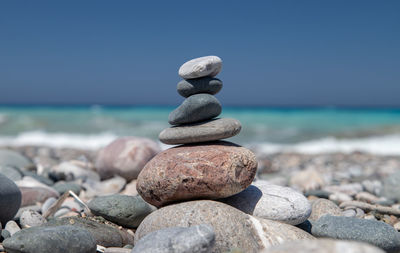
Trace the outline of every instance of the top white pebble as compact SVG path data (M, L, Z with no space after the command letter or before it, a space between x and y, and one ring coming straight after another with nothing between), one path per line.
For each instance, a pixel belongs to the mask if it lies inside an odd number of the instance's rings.
M204 77L208 76L213 77L215 76L221 71L222 67L222 61L219 57L215 56L206 56L204 57L196 58L189 61L185 63L179 68L179 72L178 72L181 77L185 79L190 79Z

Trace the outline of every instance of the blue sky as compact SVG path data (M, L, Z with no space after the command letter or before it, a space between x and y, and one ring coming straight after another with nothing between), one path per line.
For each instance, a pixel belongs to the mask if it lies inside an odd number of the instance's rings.
M0 104L140 104L162 104L175 105L184 100L176 93L176 85L180 79L177 73L179 66L189 59L206 55L218 55L224 60L223 70L218 76L224 83L224 87L216 97L225 105L270 105L277 106L316 105L369 106L400 106L400 1L339 0L335 1L206 1L104 1L98 0L36 1L0 0Z

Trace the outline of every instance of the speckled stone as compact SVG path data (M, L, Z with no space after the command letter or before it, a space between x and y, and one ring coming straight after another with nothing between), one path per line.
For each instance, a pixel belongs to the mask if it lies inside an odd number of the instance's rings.
M213 228L209 225L204 224L186 228L184 227L171 227L155 231L146 235L137 242L131 253L172 253L170 252L179 253L206 253L211 251L215 241L215 234Z
M257 167L257 161L255 155L249 150L245 148L229 142L219 141L200 144L184 145L168 149L160 153L149 162L141 172L138 177L137 184L137 190L144 200L153 205L159 207L170 203L194 199L217 199L231 196L243 190L249 186L254 179Z
M172 125L176 125L194 123L203 121L211 119L218 116L222 112L222 107L219 101L213 95L202 93L204 94L199 94L193 95L185 99L183 103L177 108L169 114L168 122Z
M312 211L310 216L309 219L315 221L317 220L324 215L328 214L334 216L342 216L342 210L333 202L329 200L320 198L320 199L315 200L312 204Z
M57 227L34 227L25 229L18 232L3 242L4 247L8 253L35 253L39 252L44 253L96 253L96 242L88 231L81 228L70 226L59 226Z
M223 85L221 80L220 80L216 78L206 77L202 77L204 78L201 78L185 80L180 81L177 86L177 90L180 95L186 98L192 95L198 94L201 93L207 93L213 95L217 94L222 88Z
M284 222L288 224L295 225L302 223L311 215L311 206L307 199L300 193L290 188L266 183L261 183L255 182L243 191L235 195L225 199L220 200L240 210L257 217Z
M162 229L170 227L186 227L203 224L208 224L213 227L216 235L215 245L211 252L229 252L229 250L235 248L240 249L244 252L257 253L261 250L270 246L292 240L311 239L315 237L293 226L279 222L254 217L246 214L230 206L220 202L207 200L200 200L181 203L164 207L152 213L145 218L136 231L135 238L136 243L147 234Z
M231 137L237 135L241 129L241 125L239 121L235 119L227 118L221 118L199 123L177 126L165 129L160 133L159 137L160 141L166 144L183 144L203 142L214 141Z
M181 77L185 79L190 79L203 77L208 76L213 77L215 76L221 71L222 67L222 61L219 57L215 56L203 56L205 57L201 57L193 59L185 63L180 67L178 72Z
M101 216L106 219L119 225L129 228L134 228L138 227L142 220L150 213L156 209L147 203L139 196L113 195L105 196L94 198L88 205L93 214Z
M344 217L325 215L313 223L312 230L312 234L317 237L327 237L337 239L360 241L374 245L390 253L400 252L400 234L391 226L383 222L349 217Z

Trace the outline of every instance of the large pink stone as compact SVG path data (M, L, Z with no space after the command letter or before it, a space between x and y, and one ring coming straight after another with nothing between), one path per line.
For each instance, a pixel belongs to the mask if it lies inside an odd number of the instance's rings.
M158 144L150 139L137 137L122 137L117 139L104 148L99 152L95 163L96 169L102 179L112 178L115 174L123 177L128 181L135 179L148 161L154 157L161 150Z
M184 145L168 149L160 153L151 160L144 168L138 176L137 185L137 189L140 195L149 203L158 207L175 202L194 199L214 199L226 197L233 195L243 190L250 185L253 180L256 173L257 163L255 155L249 150L229 142L218 141L206 143L190 145Z

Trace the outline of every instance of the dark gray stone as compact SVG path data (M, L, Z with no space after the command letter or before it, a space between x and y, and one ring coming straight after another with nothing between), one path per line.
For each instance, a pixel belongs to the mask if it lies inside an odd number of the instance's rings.
M207 93L213 95L217 94L222 88L223 84L221 80L216 78L208 77L204 77L202 78L183 80L180 81L177 86L177 90L180 95L186 98L192 95L198 94L201 93Z
M198 94L188 97L180 106L170 113L168 121L171 125L175 125L193 123L207 120L218 116L222 112L222 107L219 101L212 95L202 93L204 94Z
M52 227L56 226L71 225L75 227L83 228L87 230L91 233L97 244L106 247L121 247L127 244L133 244L134 240L133 235L129 234L126 230L120 229L116 226L104 224L105 220L100 217L89 218L71 217L65 217L67 218L52 219L47 222L42 226L48 226Z
M148 234L138 241L131 253L151 253L155 252L160 253L193 253L210 252L215 242L215 234L213 228L209 225L204 224L200 225L194 226L188 228L180 227L172 227L159 230Z
M396 172L396 173L390 175L386 178L383 181L383 187L382 191L381 196L388 198L386 199L394 200L398 202L400 201L400 172Z
M88 205L93 214L101 216L106 219L119 225L130 228L135 228L139 226L139 225L146 216L152 212L155 208L147 203L139 196L117 195L111 195L109 196L103 196L95 198L91 201Z
M0 223L5 224L10 220L13 219L21 205L21 198L22 200L21 192L16 184L8 178L2 174L0 174Z
M8 253L35 253L39 252L44 253L96 253L96 242L90 233L86 230L78 227L70 226L59 226L57 227L33 227L22 230L16 233L11 237L7 239L2 243Z
M75 183L65 182L58 182L51 187L53 188L61 195L70 190L76 194L79 195L79 194L81 190L81 186Z
M350 217L344 217L325 215L313 223L311 231L314 236L319 237L327 237L337 239L360 241L369 243L383 249L387 252L400 252L400 234L391 226L383 222L371 220L361 219Z
M160 133L159 137L160 141L166 144L185 144L203 142L213 141L217 140L224 139L237 135L241 129L241 125L239 121L234 119L228 118L223 118L221 119L215 119L208 121L199 123L177 126L165 129Z
M27 158L20 154L20 153L10 150L5 149L1 149L0 152L0 166L10 166L18 168L25 168L33 166L32 162Z

